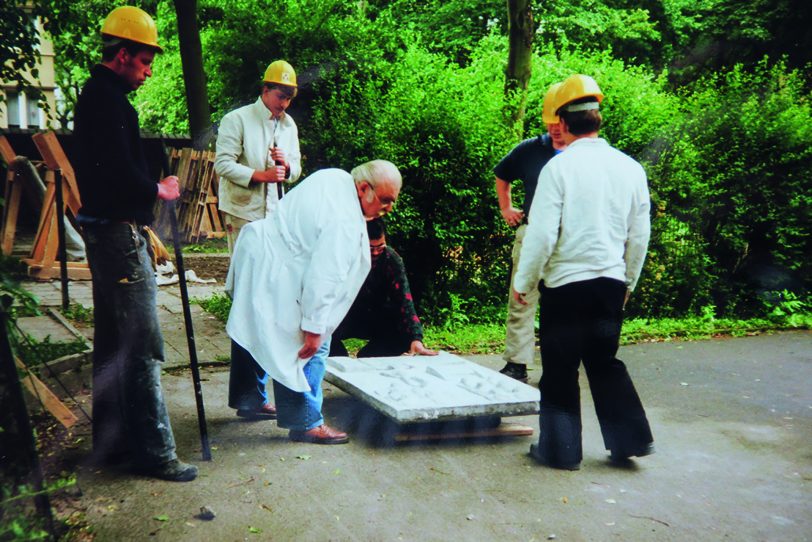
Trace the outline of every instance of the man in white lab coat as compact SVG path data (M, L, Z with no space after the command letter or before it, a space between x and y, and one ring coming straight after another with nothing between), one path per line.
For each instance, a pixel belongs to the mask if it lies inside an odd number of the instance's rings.
M218 205L224 216L229 252L233 253L234 246L243 226L253 221L268 217L273 213L282 193L282 183L297 181L301 174L301 158L297 126L287 109L298 90L296 74L292 66L284 60L276 60L269 65L264 74L260 96L255 102L230 112L223 118L219 128L216 150L215 169L220 178L219 184ZM266 390L267 376L263 371L256 372L251 364L243 363L241 356L232 356L231 373L237 376L231 380L241 383L229 389L229 406L236 409L238 416L255 420L276 418L276 409L268 399Z
M253 222L244 227L235 248L226 286L233 303L226 329L233 342L232 353L272 376L279 426L290 430L290 438L295 441L334 444L347 443L347 434L326 426L321 413L322 398L321 383L325 370L324 360L328 354L330 337L349 309L370 269L369 242L365 222L390 212L399 194L402 182L400 173L391 162L376 160L357 167L350 173L337 169L321 170L308 177L280 201L275 213L266 219Z

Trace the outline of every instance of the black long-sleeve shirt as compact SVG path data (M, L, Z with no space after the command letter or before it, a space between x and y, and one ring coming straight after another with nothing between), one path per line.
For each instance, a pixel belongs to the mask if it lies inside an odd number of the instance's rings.
M364 329L369 333L374 333L381 327L386 328L384 332L410 337L411 341L423 339L423 328L416 313L403 261L395 250L388 246L382 254L373 260L370 272L337 333L340 337L344 330ZM356 333L349 331L347 337L353 337Z
M137 112L126 96L132 90L126 82L110 69L102 65L96 65L91 70L91 76L85 84L77 101L74 120L75 152L74 162L82 206L80 214L90 217L117 220L133 220L140 224L149 225L153 219L153 208L157 195L157 180L150 176L141 139Z

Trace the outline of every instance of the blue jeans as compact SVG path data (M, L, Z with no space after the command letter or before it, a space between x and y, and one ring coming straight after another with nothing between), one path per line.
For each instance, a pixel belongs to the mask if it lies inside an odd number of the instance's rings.
M306 431L322 425L324 421L321 411L323 401L322 382L325 371L325 360L328 355L330 346L329 336L321 345L314 356L306 363L303 369L306 378L312 390L307 392L295 392L274 380L273 387L277 410L277 426L295 431Z
M161 364L164 360L164 347L156 306L157 287L146 240L136 227L126 223L112 222L107 224L85 224L83 231L92 278L94 309L94 338L92 403L93 453L99 459L127 452L135 464L146 467L156 466L176 458L175 442L163 396L160 379Z

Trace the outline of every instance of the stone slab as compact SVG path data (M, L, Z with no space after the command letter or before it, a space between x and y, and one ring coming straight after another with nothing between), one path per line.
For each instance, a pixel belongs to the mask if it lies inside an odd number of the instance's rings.
M517 416L537 413L539 408L539 390L453 354L442 352L437 356L408 356L354 359L347 357L328 357L325 380L365 403L398 423L408 423L462 419L479 416Z

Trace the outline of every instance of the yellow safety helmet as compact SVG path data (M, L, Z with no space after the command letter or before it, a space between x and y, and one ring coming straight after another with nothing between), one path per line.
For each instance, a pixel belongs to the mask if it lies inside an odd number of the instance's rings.
M559 88L562 84L561 82L552 84L543 98L542 119L544 124L557 124L560 120L556 113L558 107L558 103L556 99L556 95Z
M115 37L147 45L153 47L163 53L162 47L158 43L157 27L152 17L140 8L132 6L121 6L110 12L103 24L101 32L104 35Z
M562 82L556 94L557 111L576 100L586 97L594 97L599 103L603 100L604 96L598 85L592 77L586 75L576 74L570 76Z
M297 81L296 74L292 66L284 60L276 60L269 65L265 72L263 80L264 83L268 83L277 84L294 88L294 97L297 92Z

